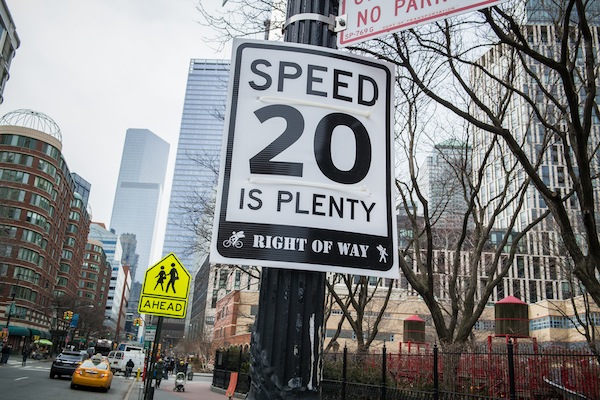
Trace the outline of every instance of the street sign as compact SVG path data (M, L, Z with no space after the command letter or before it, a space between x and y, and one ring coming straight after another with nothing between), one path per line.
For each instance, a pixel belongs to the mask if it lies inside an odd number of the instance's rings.
M78 324L79 314L77 313L75 313L72 318L69 325L69 328L76 328Z
M236 39L233 43L233 54L217 202L211 252L211 262L373 275L398 278L396 223L394 206L393 107L394 69L387 63L326 48L288 43Z
M345 29L338 33L338 47L343 47L355 44L393 32L411 28L424 24L451 17L460 14L496 5L507 0L485 0L475 1L471 0L435 1L398 0L394 1L384 0L340 0L340 17L344 22Z
M151 342L155 340L156 331L157 327L155 326L147 326L145 327L144 340L150 342Z
M148 314L173 318L186 318L189 289L191 278L189 273L173 253L170 253L160 261L151 267L146 271L137 310L141 314Z

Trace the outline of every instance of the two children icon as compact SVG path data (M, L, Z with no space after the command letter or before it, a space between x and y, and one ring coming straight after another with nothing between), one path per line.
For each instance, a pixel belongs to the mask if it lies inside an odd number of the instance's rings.
M165 271L165 267L163 266L160 267L161 270L155 278L157 278L157 281L154 290L160 285L163 292L168 293L170 288L172 288L173 293L176 294L175 285L175 281L179 279L179 278L175 263L171 263L171 269L168 274L169 275L169 279L165 290L163 283L167 277L167 273Z

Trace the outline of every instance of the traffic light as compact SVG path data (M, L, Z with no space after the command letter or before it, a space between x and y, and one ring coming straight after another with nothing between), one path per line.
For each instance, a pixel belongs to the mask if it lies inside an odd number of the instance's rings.
M65 311L63 314L63 319L67 320L71 320L73 317L73 312L71 311Z
M142 319L140 318L135 318L133 321L133 325L137 327L141 326L142 324Z

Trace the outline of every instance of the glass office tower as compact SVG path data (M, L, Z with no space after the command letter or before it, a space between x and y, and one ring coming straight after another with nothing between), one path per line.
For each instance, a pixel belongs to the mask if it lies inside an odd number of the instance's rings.
M157 222L162 198L170 145L154 133L146 129L128 129L126 134L110 226L118 235L127 234L134 234L137 241L136 252L139 256L137 265L139 266L138 271L132 271L132 277L134 281L142 281L146 269L157 260L150 260L158 226Z
M205 238L198 236L198 223L203 224L195 211L201 211L203 201L214 198L222 140L225 110L227 98L227 84L229 76L230 61L197 59L192 59L190 64L173 179L163 250L163 254L174 252L186 268L193 274L208 254L205 246L201 245ZM209 232L213 225L205 227Z
M212 223L203 212L204 205L214 199L214 191L217 181L227 95L230 61L196 59L192 59L190 63L174 172L163 250L163 255L173 252L194 277L208 254L208 234L212 228ZM186 320L166 318L163 324L163 337L172 339L186 336ZM191 313L188 308L188 320Z

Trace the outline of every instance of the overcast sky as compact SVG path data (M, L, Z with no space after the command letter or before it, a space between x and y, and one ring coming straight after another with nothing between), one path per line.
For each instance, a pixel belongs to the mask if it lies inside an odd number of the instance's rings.
M189 63L191 58L228 59L230 49L218 54L205 43L206 29L197 22L200 18L194 0L6 0L21 42L10 68L10 77L4 92L4 103L0 105L0 114L23 108L45 113L57 123L61 130L64 156L71 171L77 173L92 184L90 204L94 221L109 224L126 130L130 128L147 128L171 144L171 153L168 162L165 202L162 211L161 232L165 223ZM220 7L223 0L201 0L206 4Z

